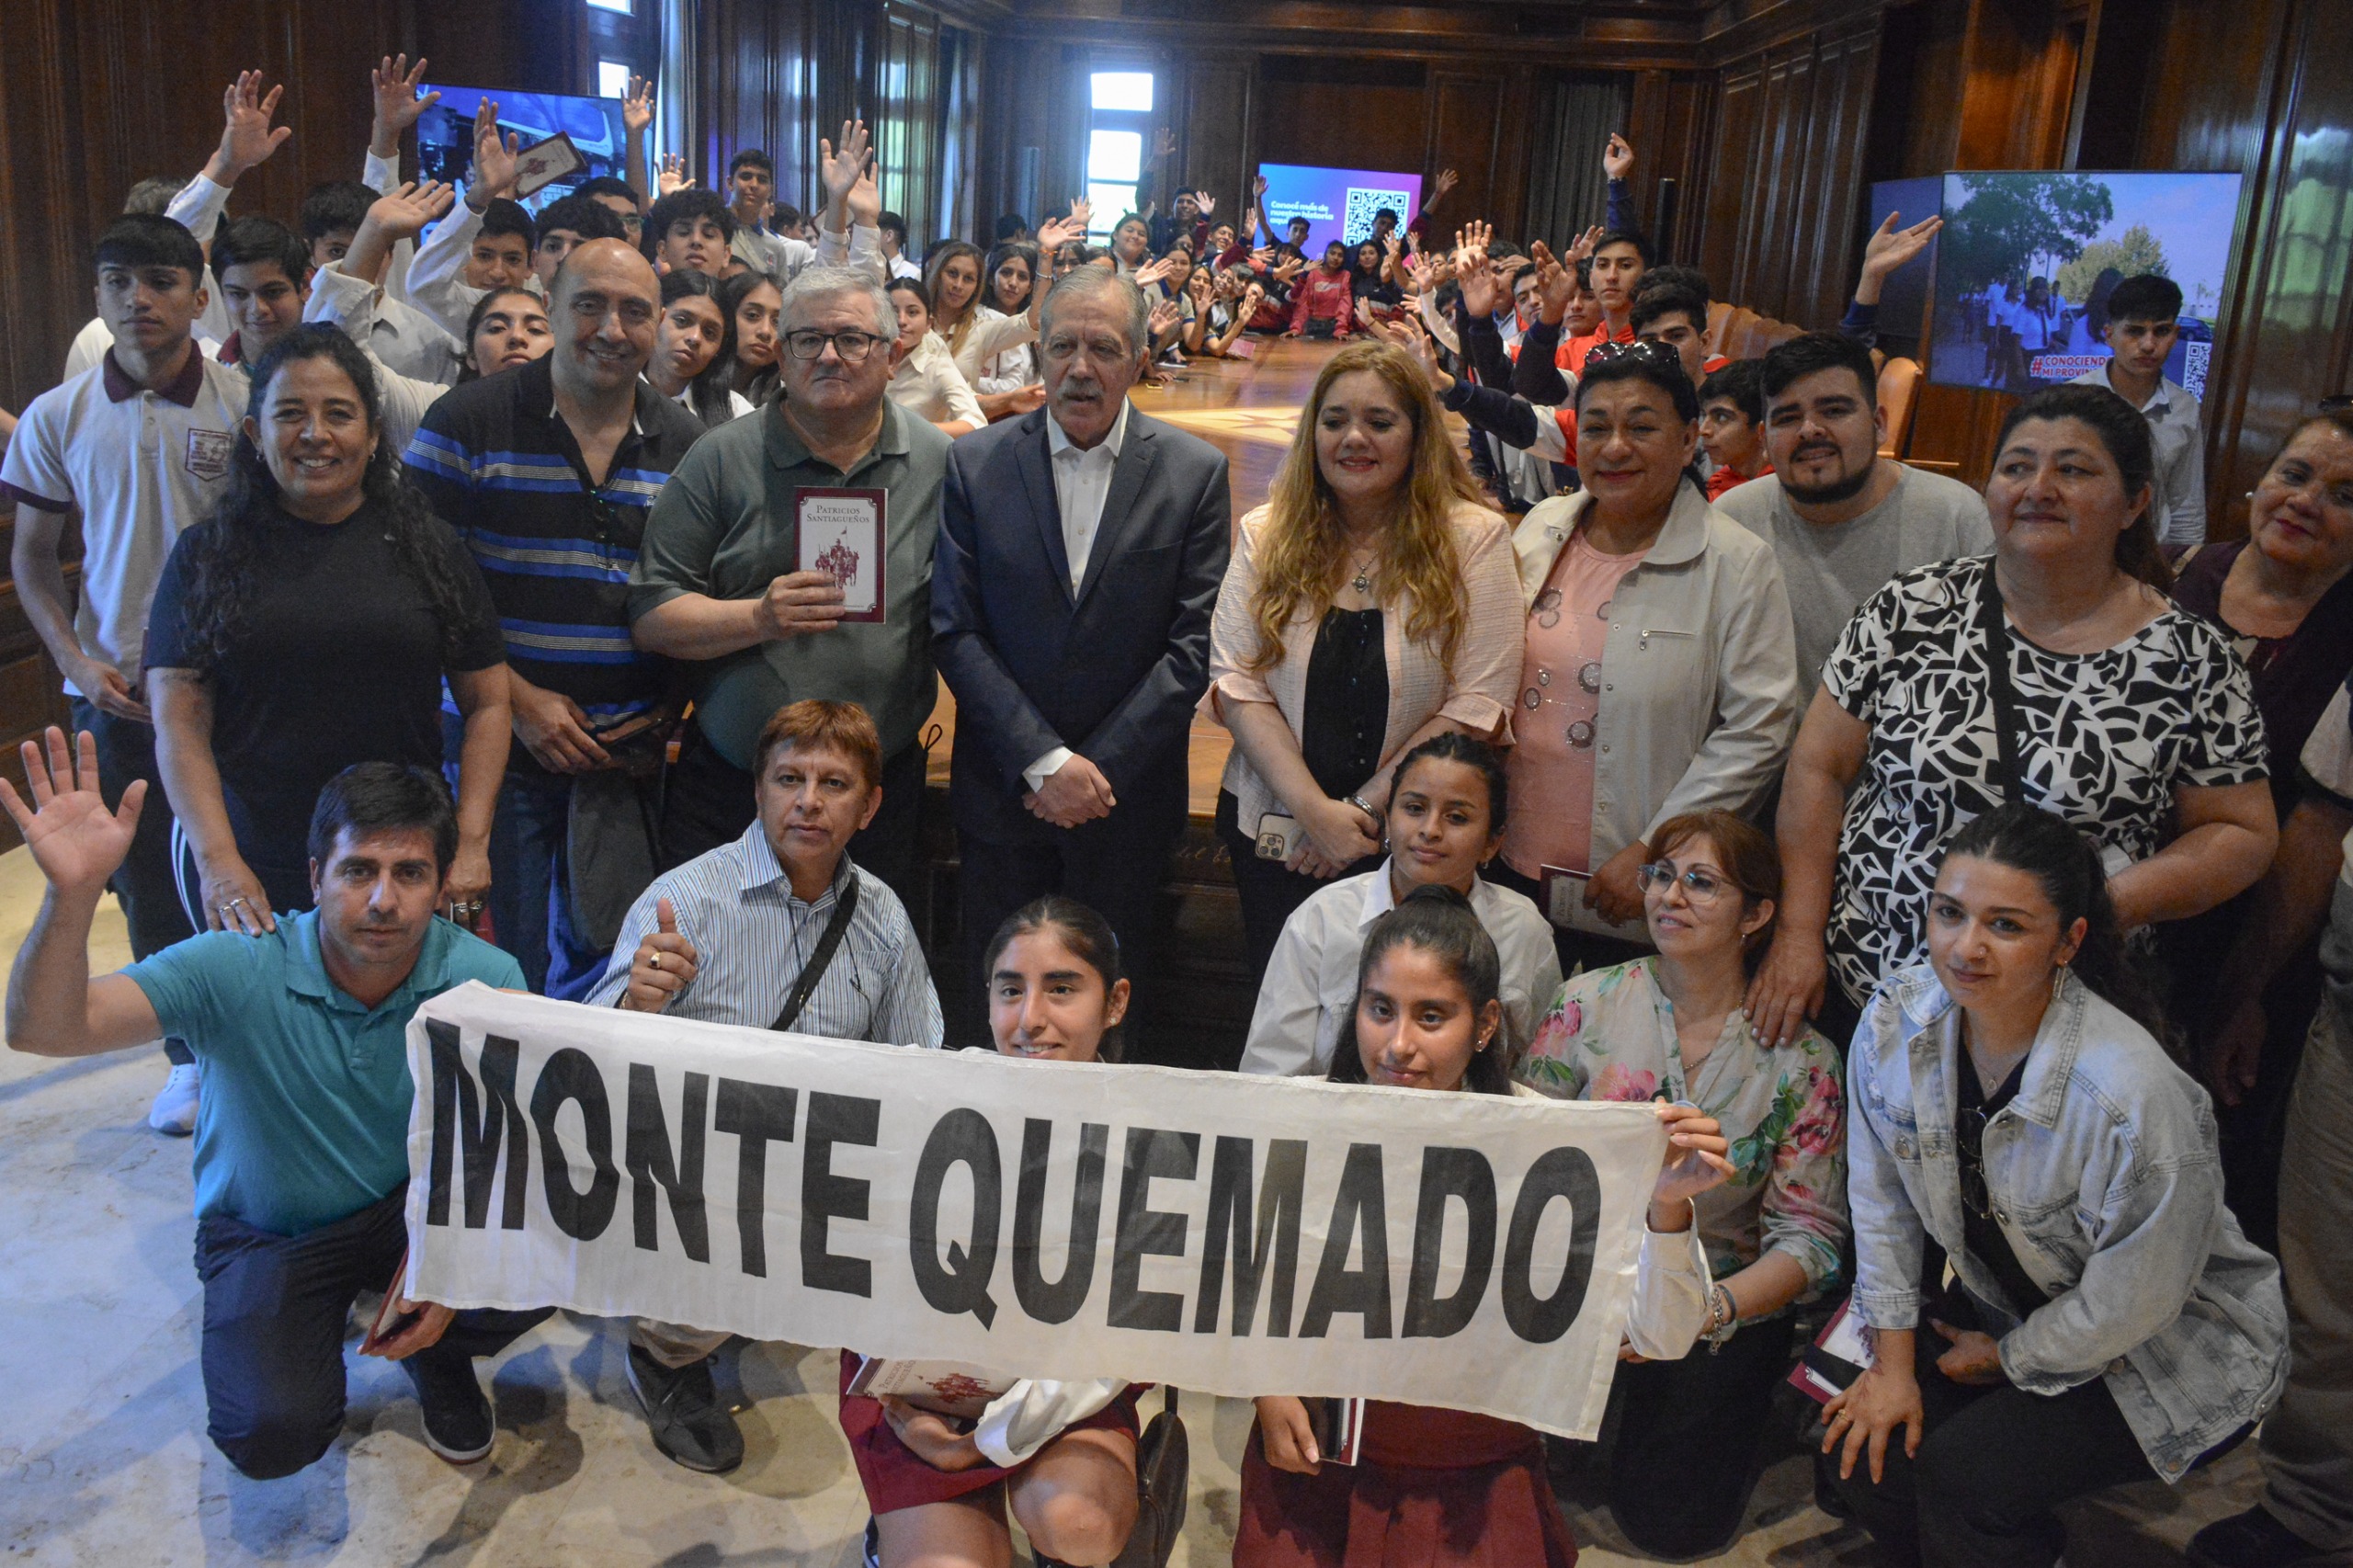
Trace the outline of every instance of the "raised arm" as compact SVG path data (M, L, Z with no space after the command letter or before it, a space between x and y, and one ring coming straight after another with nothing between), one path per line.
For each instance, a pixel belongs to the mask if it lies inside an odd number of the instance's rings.
M631 76L622 109L625 132L624 179L636 195L641 213L650 208L646 133L653 121L654 111L652 82L644 77Z
M46 732L46 758L41 744L28 740L20 748L32 804L29 808L9 782L0 778L0 798L48 884L43 903L12 967L6 1000L6 1034L11 1049L46 1056L83 1056L140 1045L158 1039L164 1031L155 1011L136 982L118 973L92 981L88 971L87 949L94 915L108 881L129 853L148 786L141 779L128 785L118 810L109 812L99 795L96 738L83 731L73 752L63 731L53 726Z
M370 83L373 108L369 153L370 162L387 165L391 179L397 183L401 138L441 96L438 90L418 97L427 62L421 55L411 68L404 54L383 58L379 67L370 70Z

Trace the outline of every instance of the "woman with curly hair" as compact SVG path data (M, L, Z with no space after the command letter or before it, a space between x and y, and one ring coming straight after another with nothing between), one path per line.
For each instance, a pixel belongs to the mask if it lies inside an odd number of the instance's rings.
M1267 504L1242 518L1211 627L1210 710L1235 737L1216 811L1219 831L1231 850L1255 981L1263 975L1285 921L1324 881L1376 869L1394 764L1417 744L1449 728L1490 740L1504 737L1521 651L1522 609L1506 526L1481 499L1423 372L1402 349L1366 342L1334 354L1320 373Z
M305 324L277 343L254 368L251 396L221 506L175 544L153 600L144 664L161 773L175 812L175 856L192 924L251 934L276 927L273 912L308 908L313 901L305 844L314 801L324 784L350 764L379 759L438 770L443 759L440 704L444 681L465 722L458 789L460 845L443 890L462 917L477 914L490 881L486 846L510 734L503 637L485 585L470 554L400 476L393 446L383 439L379 388L366 355L336 328Z
M1768 834L1728 811L1674 816L1651 835L1639 877L1653 955L1571 978L1540 1022L1518 1074L1521 1082L1566 1098L1689 1102L1718 1121L1730 1142L1731 1177L1697 1199L1697 1222L1711 1273L1705 1354L1622 1367L1612 1397L1620 1402L1606 1484L1617 1527L1645 1554L1680 1560L1721 1551L1741 1526L1757 1448L1791 1353L1792 1307L1837 1286L1847 1233L1843 1071L1837 1051L1817 1030L1779 1050L1760 1041L1739 1009L1751 961L1762 949L1780 893L1779 859Z

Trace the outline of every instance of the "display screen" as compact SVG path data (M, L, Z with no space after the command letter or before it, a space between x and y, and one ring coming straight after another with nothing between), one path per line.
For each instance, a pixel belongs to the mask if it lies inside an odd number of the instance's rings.
M2097 370L2111 355L2101 335L2109 293L2123 278L2155 272L2172 279L2183 291L2178 338L2164 374L2202 397L2236 231L2241 178L2237 173L1951 172L1944 176L1943 227L1936 250L1936 301L1928 379L1940 384L1998 389L2020 394Z
M1934 237L1917 256L1887 276L1883 282L1877 326L1881 347L1890 352L1917 357L1927 323L1930 288L1938 250L1938 240ZM1933 176L1915 178L1874 182L1870 188L1870 205L1864 219L1872 230L1893 213L1898 229L1908 228L1940 212L1943 195L1943 177Z
M1400 233L1420 209L1421 176L1374 171L1267 164L1257 169L1268 185L1260 203L1266 222L1279 239L1288 239L1292 218L1305 218L1309 231L1302 250L1312 259L1319 259L1324 247L1335 239L1351 245L1372 235L1375 214L1383 208L1395 212Z
M625 136L620 100L435 85L426 90L440 92L441 99L420 116L416 125L420 178L460 182L472 165L476 112L485 97L496 105L500 127L527 147L561 131L567 131L587 165L574 176L550 183L523 204L533 213L600 175L624 178Z

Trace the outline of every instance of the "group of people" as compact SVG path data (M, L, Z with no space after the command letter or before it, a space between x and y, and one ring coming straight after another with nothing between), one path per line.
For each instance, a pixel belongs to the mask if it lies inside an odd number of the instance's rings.
M2125 1480L2178 1480L2262 1428L2265 1504L2200 1535L2201 1563L2290 1563L2353 1544L2352 1280L2322 1230L2353 1184L2334 1115L2353 1092L2353 415L2304 420L2251 495L2246 540L2206 545L2195 404L2160 375L2178 290L2134 278L2108 295L2109 368L2011 411L1984 493L1885 456L1870 334L1880 282L1935 230L1881 226L1846 323L1736 363L1711 357L1709 280L1654 260L1626 199L1633 149L1611 139L1609 222L1555 250L1386 213L1369 246L1306 257L1192 191L1087 241L1088 210L909 257L856 122L823 144L813 242L757 152L737 153L722 197L669 167L522 210L515 149L485 103L464 191L398 180L423 63L383 62L364 184L314 190L298 219L222 218L231 187L284 140L257 73L227 89L221 149L196 181L143 185L96 247L97 319L7 444L17 585L74 699L6 801L51 888L10 980L10 1044L65 1055L166 1042L158 1129L193 1132L210 1436L251 1476L309 1465L341 1429L345 1313L397 1267L410 1091L400 1033L419 1001L470 978L594 1006L926 1049L949 1044L936 974L979 998L1000 1052L1116 1062L1139 1014L1176 1021L1161 903L1197 713L1233 736L1216 801L1258 1000L1240 1059L1184 1064L1436 1090L1659 1102L1671 1149L1652 1200L1605 1466L1617 1526L1646 1551L1692 1557L1736 1536L1800 1333L1847 1291L1870 1364L1825 1410L1820 1496L1905 1562L2047 1564L2064 1544L2054 1505ZM1444 1562L1573 1561L1538 1434L1490 1417L1375 1403L1356 1467L1323 1457L1301 1401L1261 1397L1240 1498L1237 1563L1324 1568L1391 1550ZM1135 1390L1023 1382L972 1425L846 1392L840 1419L874 1509L877 1562L1004 1562L1008 1506L1046 1559L1108 1564L1137 1529ZM1233 518L1224 457L1129 399L1168 356L1226 354L1275 334L1332 338L1266 504ZM392 1337L438 1453L478 1460L494 1430L472 1366L545 1316L412 1303ZM744 1442L711 1374L722 1331L637 1320L625 1362L657 1448L693 1471L733 1469ZM938 677L955 699L956 940L926 951L916 833ZM871 503L881 588L869 613L799 547L809 498ZM137 962L93 980L85 939L103 888L120 898ZM63 525L78 509L84 554L69 592Z

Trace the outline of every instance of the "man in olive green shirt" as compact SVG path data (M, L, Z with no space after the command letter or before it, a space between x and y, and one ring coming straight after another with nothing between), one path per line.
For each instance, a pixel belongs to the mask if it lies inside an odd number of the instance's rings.
M808 698L857 702L873 715L884 750L881 806L849 852L906 899L913 893L917 812L925 783L919 731L937 698L928 625L931 571L949 439L888 400L885 392L901 355L896 314L875 278L853 268L810 267L787 286L780 312L782 398L710 433L690 449L657 498L648 520L628 605L637 645L688 663L696 673L695 716L667 782L662 827L664 859L673 866L741 836L756 812L752 759L759 729L779 707ZM804 489L878 489L886 493L882 621L843 621L843 590L827 572L798 570L797 499Z

